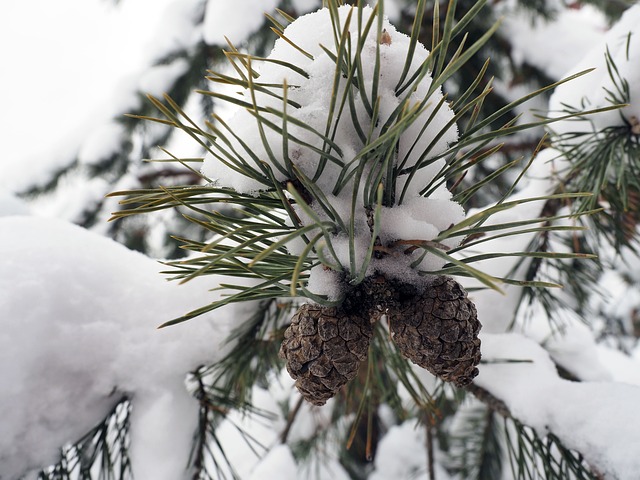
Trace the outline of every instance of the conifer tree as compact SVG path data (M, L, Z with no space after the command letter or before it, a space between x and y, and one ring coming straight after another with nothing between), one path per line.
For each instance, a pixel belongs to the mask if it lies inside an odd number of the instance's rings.
M415 474L431 479L566 478L615 478L616 472L578 448L567 432L543 431L510 407L518 404L483 377L537 365L547 351L561 378L579 382L591 379L552 349L581 331L576 318L588 322L597 340L629 353L637 346L638 322L593 296L604 275L615 275L633 292L639 280L618 267L619 259L635 255L640 187L637 183L638 118L626 107L634 102L621 55L606 53L606 98L569 105L558 92L585 77L587 68L560 81L533 64L515 62L498 21L500 2L394 2L397 32L384 18L385 3L323 1L324 23L306 17L307 33L296 20L304 2L284 0L242 44L208 45L203 41L184 51L170 53L159 65L185 60L187 66L164 96L155 96L123 120L122 149L88 166L76 160L44 185L36 185L24 195L47 195L56 190L61 176L104 177L116 191L87 209L74 221L107 233L131 247L168 258L166 275L181 282L213 274L227 277L220 296L204 299L202 308L163 323L168 329L229 304L249 305L229 339L229 351L221 361L189 373L188 384L199 403L200 430L195 432L189 478L240 478L220 431L243 415L250 420L238 428L247 444L259 451L250 427L263 420L278 428L281 443L311 478L330 464L352 478L383 478L383 462L398 431L425 446ZM60 464L43 471L40 478L130 478L127 435L130 400L126 397L102 423L65 451ZM161 161L140 167L137 160L159 154L153 144L170 144L177 133L191 137L199 154L188 158L168 148ZM562 2L510 2L529 12L533 21L543 22L567 8ZM522 356L490 337L485 346L479 331L504 334L523 348L515 331L543 346ZM533 97L546 104L555 90L554 110L528 123L519 120L518 108ZM524 82L533 93L514 100L506 89L493 88L493 76L513 85ZM256 401L257 392L268 390L280 400L274 420ZM629 2L590 2L617 22ZM297 420L321 411L311 435L292 435ZM175 236L159 249L145 236L155 227ZM290 375L297 389L277 397L275 383L287 383ZM107 208L114 211L109 230L101 226ZM597 121L600 115L617 117L615 124ZM503 307L488 307L496 298L505 298ZM491 311L500 312L497 319L482 317ZM280 447L267 446L266 458ZM320 113L313 101L325 101ZM320 39L312 33L324 25Z

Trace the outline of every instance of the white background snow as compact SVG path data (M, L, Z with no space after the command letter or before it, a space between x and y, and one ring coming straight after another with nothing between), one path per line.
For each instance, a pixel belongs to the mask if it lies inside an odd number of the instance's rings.
M183 389L183 374L203 363L215 360L221 353L211 346L223 339L228 314L161 331L154 330L159 323L208 301L207 286L196 283L181 287L164 282L157 263L101 237L61 221L30 215L30 206L11 195L77 152L90 164L102 139L119 133L105 125L114 114L137 104L136 91L162 89L153 76L142 76L154 59L177 42L194 41L184 30L184 16L199 3L169 0L124 0L117 9L110 2L94 0L34 1L0 3L0 57L2 64L3 113L1 117L0 198L0 357L0 475L11 479L21 471L54 461L59 444L76 439L103 416L113 401L113 388L132 394L137 405L132 421L134 469L139 478L178 479L186 461L197 404ZM496 333L501 328L488 326L482 337L484 358L524 358L533 364L483 364L477 382L504 400L516 415L542 432L549 428L570 445L588 455L602 471L630 480L640 471L637 407L640 400L639 360L596 345L589 331L576 332L577 345L559 343L544 351L537 342L545 332L524 332L526 336ZM504 28L516 35L516 54L542 66L556 79L601 43L605 30L602 19L585 9L564 14L548 31L562 34L542 34L543 28L527 29L523 18L508 18ZM392 438L403 438L402 454L415 450L413 458L422 458L422 432L403 424L390 432L376 462L377 478L404 478L413 466L396 453L399 445ZM274 447L262 462L247 459L237 441L236 459L249 478L292 478L300 474L286 445ZM500 323L499 312L512 297L477 297L480 312ZM548 353L565 367L580 370L588 382L571 383L558 378ZM216 19L212 0L207 11L216 30L205 34L218 41L223 25ZM263 405L273 405L273 398L286 398L291 390L285 381L284 391L265 393ZM326 472L326 478L344 478L338 463ZM262 433L267 444L278 444L274 431ZM228 35L241 30L240 23L229 24ZM52 380L65 381L66 391L59 391ZM237 20L256 25L255 14ZM617 286L615 275L607 276L605 285ZM305 435L303 426L297 425L297 435ZM594 88L588 80L583 92ZM301 416L301 424L314 417ZM616 308L623 308L621 294Z

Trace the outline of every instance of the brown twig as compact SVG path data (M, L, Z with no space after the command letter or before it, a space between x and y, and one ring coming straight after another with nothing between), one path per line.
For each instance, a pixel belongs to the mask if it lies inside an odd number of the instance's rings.
M513 418L510 411L504 402L496 397L485 389L473 383L472 383L466 387L466 390L472 393L476 398L484 403L492 410L507 418Z
M303 397L300 397L294 407L289 413L286 426L282 432L280 438L281 443L286 443L289 434L292 426L300 410L303 403Z
M434 462L433 430L432 419L427 415L425 423L426 433L427 464L428 476L429 480L436 480Z

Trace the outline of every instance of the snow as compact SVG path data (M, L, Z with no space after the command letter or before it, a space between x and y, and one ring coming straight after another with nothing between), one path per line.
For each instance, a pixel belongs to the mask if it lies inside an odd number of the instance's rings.
M158 274L159 264L110 240L64 222L44 218L11 216L0 218L0 306L2 313L0 335L0 415L3 434L0 438L0 475L12 479L23 471L48 465L54 461L61 445L79 438L102 418L125 393L133 398L133 410L131 420L133 469L139 477L172 480L182 477L189 456L190 440L197 420L198 404L184 388L184 374L202 364L216 360L222 353L220 343L226 335L233 317L228 309L177 327L157 330L159 324L201 305L215 279L178 286L167 282Z
M126 131L123 125L117 122L111 121L95 129L88 136L83 142L78 154L78 161L83 164L90 165L96 165L108 159L122 150L122 145L124 140Z
M163 60L175 53L189 51L202 40L203 34L201 22L204 11L206 0L167 0L167 5L156 4L159 8L156 14L158 18L157 22L153 24L148 39L142 44L144 56L154 61ZM149 10L149 5L145 4L146 9ZM143 21L150 21L146 17Z
M416 455L426 443L426 435L424 427L417 425L415 420L408 420L403 424L391 427L378 446L379 452L375 459L375 468L370 480L381 480L395 478L426 478L426 453ZM422 476L418 477L421 472Z
M313 10L317 10L321 5L322 2L319 0L292 0L291 2L294 8L298 14L303 14L308 13Z
M287 114L319 132L325 132L331 102L336 63L323 50L321 44L334 51L333 30L328 8L300 17L286 28L284 34L312 57L308 57L282 39L277 40L269 58L294 64L309 74L309 79L280 64L268 62L253 67L260 69L260 83L290 85L286 96L300 108L288 107ZM269 180L247 177L233 167L244 164L260 172L263 160L269 164L277 181L287 181L288 174L283 167L285 155L281 133L268 128L264 129L264 142L258 121L245 108L237 107L226 120L230 147L223 146L231 155L225 154L221 145L213 144L212 150L224 158L224 163L208 152L202 172L209 178L242 192L251 193L263 189ZM420 196L420 191L430 185L444 165L444 159L437 159L417 170L409 183L409 175L400 176L395 187L396 204L383 212L379 237L389 240L432 240L441 231L465 218L462 208L451 200L451 194L443 187L439 188L426 199ZM445 102L438 107L443 95L439 88L425 101L432 79L427 76L410 95L412 106L424 101L423 110L399 137L397 157L392 160L396 166L408 169L423 161L441 153L457 139L457 126L449 125L454 115ZM362 185L356 186L353 180L337 189L337 182L341 174L365 148L354 129L354 118L349 109L345 109L337 124L335 142L336 163L328 162L315 183L324 193L339 222L348 225L351 215L352 193L354 189L362 197ZM409 38L385 20L383 27L391 38L390 44L380 45L380 67L378 93L380 99L379 120L373 125L358 94L354 110L364 132L373 130L375 139L384 124L401 102L395 92L409 47ZM337 232L331 239L339 264L354 276L363 267L371 235L363 202L360 197L355 212L355 240L351 244L346 231ZM318 134L288 122L288 155L291 161L307 177L314 178L318 164L318 155L307 145L322 148L322 139ZM439 270L445 261L429 253L420 261L421 250L410 255L396 255L393 262L373 260L368 272L378 270L395 278L413 274L412 269ZM378 41L376 29L372 28L367 35L362 54L364 86L371 88ZM256 90L256 104L282 111L282 100ZM408 78L428 56L428 51L418 44ZM315 214L323 220L331 218L320 205L312 204ZM354 38L359 35L355 12L348 29ZM341 23L345 23L351 7L343 6L338 9ZM313 292L331 297L336 293L329 284L327 288ZM372 13L372 8L364 7L362 20L364 25ZM368 160L363 176L376 168L376 162ZM278 126L282 120L275 115L263 114ZM299 209L299 214L304 224L314 221ZM310 283L315 286L324 282L314 280L312 271ZM244 91L244 100L251 103L251 96ZM341 85L337 91L344 91L344 79ZM240 143L235 136L243 139L246 145ZM276 95L282 89L273 88ZM432 115L428 128L424 126Z
M61 444L77 439L100 420L124 394L131 395L134 407L131 419L133 469L138 478L175 479L184 477L198 405L184 389L184 373L221 356L220 345L234 316L229 308L170 329L156 330L158 324L211 300L210 284L191 282L181 287L164 281L157 263L108 240L59 221L27 216L31 208L10 193L43 180L77 154L83 165L95 165L115 151L122 129L111 118L140 105L140 93L161 94L186 68L182 60L148 69L152 62L170 53L190 48L204 35L195 18L205 9L203 0L157 0L152 7L144 0L128 0L116 9L99 0L69 0L60 4L39 0L28 2L8 2L0 6L3 67L22 74L3 77L6 110L0 176L0 384L0 476L11 478L54 461ZM640 350L625 354L597 342L589 328L569 317L561 336L551 334L546 316L537 311L529 326L518 325L524 335L500 334L512 320L521 289L503 285L506 295L491 291L471 292L483 325L483 354L485 359L521 358L535 363L482 363L477 383L505 401L513 413L543 434L551 431L613 478L634 480L640 467L637 416ZM633 103L623 111L627 118L638 114L638 36L631 36L630 59L626 59L626 34L637 25L640 6L634 6L608 34L602 17L588 7L562 11L556 21L531 27L522 16L507 17L503 28L515 45L514 58L541 66L553 79L593 65L597 71L557 89L551 106L556 110L562 101L577 106L586 94L594 107L607 104L602 86L610 86L604 60L605 42L622 72L630 79ZM278 413L280 402L296 403L297 395L284 373L268 390L255 393L256 404L277 415L269 422L234 415L219 428L234 462L246 478L305 478L310 471L294 463L289 446L278 443L284 420ZM465 213L445 195L423 199L413 190L407 201L383 212L385 239L420 237L425 241ZM311 15L290 30L292 38L315 31L304 46L317 57L315 65L280 42L273 54L306 65L313 79L289 98L309 100L300 118L322 126L326 104L331 65L318 49L318 40L331 47L332 34ZM424 430L410 421L391 428L380 444L371 479L404 478L411 472L424 479ZM207 41L223 42L223 33L238 45L265 20L262 11L272 11L277 1L210 2L206 6ZM638 280L638 258L626 256L618 261L619 271L606 273L600 284L611 297L596 306L625 319L640 302L636 288L629 288L622 275ZM74 218L113 187L101 180L83 181L80 176L62 178L70 193L57 197L39 211ZM560 153L549 149L538 155L518 197L547 194L553 182L548 173L563 169L554 158ZM321 411L304 405L290 432L290 444L312 437L316 428L330 425L330 406ZM383 49L383 74L396 75L405 38L385 23L394 41ZM262 461L248 449L231 422L243 424L271 450ZM318 267L310 279L310 288L337 296L335 274ZM486 243L487 251L519 251L531 237L522 236ZM540 204L525 204L497 215L492 222L532 217ZM332 453L322 464L321 478L336 480L349 478ZM513 264L502 259L477 265L484 271L503 276ZM291 85L302 81L294 73L263 67L262 76L278 81L288 74ZM344 135L340 140L345 158L353 158L360 147ZM583 380L579 383L559 379L554 362ZM599 117L598 125L620 125L618 113ZM293 0L298 11L312 10L319 1ZM239 131L256 133L244 116L238 114ZM348 246L335 239L343 264L349 257ZM433 165L416 185L427 183L440 167ZM338 195L333 201L343 217L350 213ZM383 266L392 275L406 278L406 270ZM230 7L240 15L234 19L219 13ZM394 107L387 97L382 107L385 115ZM422 370L418 372L429 386L434 379ZM367 238L358 238L360 253L368 246ZM387 13L394 17L394 2L386 1ZM438 128L446 123L448 112L444 108ZM335 172L327 172L326 183L335 182ZM585 58L567 73L571 61ZM426 259L421 268L437 268ZM260 188L255 185L238 184L238 188ZM456 140L452 130L447 141Z
M509 8L503 8L504 20L499 31L512 42L511 56L517 65L525 63L538 67L554 80L559 80L566 76L568 68L567 59L579 59L600 42L607 28L606 20L600 11L589 5L584 5L578 9L572 9L562 8L553 19L547 22L538 20L534 25L529 15L519 9L515 9L510 4Z
M596 131L608 126L621 126L628 122L633 123L633 118L640 119L640 72L637 67L640 57L640 36L635 33L640 19L640 5L634 5L627 10L620 19L593 48L589 50L579 62L569 70L568 74L595 67L595 71L575 80L557 87L550 101L550 116L560 116L567 105L576 108L580 107L585 101L585 108L590 109L609 106L616 103L611 101L610 91L617 95L615 82L619 83L621 78L627 80L629 85L629 104L618 111L612 111L589 116L589 122L584 121L568 120L552 125L552 130L558 134L570 132ZM605 55L608 50L619 75L612 79L608 70Z
M474 382L506 403L512 414L523 423L533 427L542 437L551 431L567 446L583 454L594 467L604 474L620 480L634 480L640 468L640 441L636 411L640 400L640 387L612 382L573 382L561 379L547 352L535 342L517 334L480 334L483 345L483 358L494 363L480 365L480 374ZM526 361L531 363L495 363L505 359Z
M29 208L26 203L14 195L0 188L0 217L6 216L19 215L29 215Z
M174 61L165 65L159 65L151 68L142 75L139 81L139 91L148 94L159 97L166 93L176 81L176 80L187 72L189 67L189 62L183 58L179 58Z
M259 28L266 20L264 13L273 15L280 2L279 0L235 0L231 2L208 1L206 9L204 23L204 39L206 43L211 44L226 45L225 36L238 45Z
M297 465L291 451L287 445L278 445L270 450L267 454L254 470L248 480L278 479L285 480L295 480L298 478L297 473Z
M495 333L507 330L514 317L522 292L521 287L501 284L500 287L504 293L493 290L470 292L470 298L475 303L478 313L478 318L483 326L483 331ZM564 163L559 157L561 152L548 148L541 151L534 160L521 181L519 189L506 200L510 202L544 196L552 193L557 180L554 173L562 170ZM534 234L528 233L494 239L465 250L465 256L495 252L509 253L526 251L527 245L532 241ZM511 208L494 214L487 220L486 225L490 225L527 220L539 217L545 201L537 201L518 204ZM472 265L481 271L498 278L504 277L510 274L511 278L521 278L530 262L524 261L518 272L512 272L520 258L497 258L476 262ZM459 279L466 289L481 287L478 281L471 279ZM470 217L483 209L472 209L467 213Z
M36 0L28 5L23 2L3 3L0 7L0 28L3 69L21 73L3 77L3 90L12 93L3 100L7 113L0 122L1 129L12 133L3 137L3 148L6 154L0 164L0 186L15 193L49 181L53 173L69 166L79 151L91 148L83 145L86 139L95 135L117 118L138 108L146 88L164 90L170 74L176 76L178 63L170 73L167 66L149 74L148 69L161 58L193 47L203 34L196 24L198 13L203 7L203 0L156 0L152 9L146 0L129 0L114 7L111 3L100 0L70 0L57 4L42 0ZM29 165L30 175L24 174L25 164Z
M78 173L72 172L61 177L58 182L60 193L50 200L43 198L38 198L31 203L34 212L42 216L62 219L71 222L83 222L85 213L100 204L103 200L105 195L112 191L112 185L105 180L97 177L87 179Z
M427 455L425 451L426 433L423 425L418 424L416 420L412 419L391 427L379 443L374 465L375 469L368 478L372 480L402 479L425 480L430 479L427 469ZM452 477L445 471L440 462L436 460L434 467L435 479L448 480Z

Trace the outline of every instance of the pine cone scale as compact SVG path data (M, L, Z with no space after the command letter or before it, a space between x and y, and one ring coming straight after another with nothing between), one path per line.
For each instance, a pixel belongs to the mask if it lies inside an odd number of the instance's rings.
M477 365L480 360L479 324L474 304L468 299L466 291L454 280L448 277L435 277L429 287L421 294L409 285L387 280L378 276L368 279L339 307L326 307L310 304L301 305L285 332L279 355L286 360L286 367L304 398L315 405L322 405L357 375L360 363L366 360L374 322L386 313L392 338L402 354L416 364L444 380L459 386L468 385L478 373Z
M356 376L361 361L365 360L372 332L372 326L369 320L353 313L349 314L338 308L307 304L301 306L292 319L290 326L286 329L279 355L286 360L286 367L292 378L296 380L296 386L305 399L316 405L322 405L350 380Z
M443 276L436 277L428 289L421 294L409 298L396 308L390 309L388 316L392 338L402 354L414 363L446 381L462 386L469 384L478 373L477 365L480 360L480 341L477 337L480 328L474 304L468 299L466 291L453 279Z

